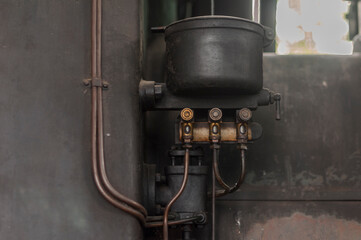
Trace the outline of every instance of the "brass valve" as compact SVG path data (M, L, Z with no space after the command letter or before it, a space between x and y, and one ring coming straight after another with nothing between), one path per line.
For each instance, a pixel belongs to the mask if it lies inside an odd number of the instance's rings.
M185 108L181 111L180 116L182 120L181 122L182 130L182 139L184 143L188 144L192 142L193 138L193 125L194 111L189 108Z
M192 120L194 116L194 114L193 110L192 110L189 108L185 108L181 111L180 115L183 121L184 121L188 122Z
M222 111L218 108L214 108L209 111L209 140L213 143L219 143L221 139L221 129Z
M239 144L243 144L247 143L249 137L248 136L248 122L252 117L252 113L250 109L246 108L243 108L237 111L237 140Z

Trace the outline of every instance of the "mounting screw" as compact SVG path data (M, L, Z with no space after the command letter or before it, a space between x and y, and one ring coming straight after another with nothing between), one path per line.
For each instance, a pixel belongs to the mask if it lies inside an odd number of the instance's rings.
M209 118L213 121L217 121L221 120L222 116L223 115L221 110L218 108L212 108L209 112Z
M103 87L104 89L108 89L109 86L109 82L105 81L103 81Z
M244 108L240 110L239 113L239 118L244 121L249 121L251 119L252 115L252 114L251 110L247 108Z
M189 108L185 108L181 111L181 115L180 113L182 120L187 121L189 121L193 119L193 114L194 116L193 110L192 110Z

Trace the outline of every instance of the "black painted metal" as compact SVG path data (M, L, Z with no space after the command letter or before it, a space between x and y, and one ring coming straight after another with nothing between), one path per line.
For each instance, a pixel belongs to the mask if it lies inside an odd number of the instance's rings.
M352 224L346 220L355 220L355 231L360 231L360 217L361 210L357 207L361 199L360 189L360 165L361 113L359 103L361 99L361 83L359 79L361 75L361 55L345 56L279 56L267 53L264 57L264 86L279 90L282 95L281 109L282 113L282 120L278 122L269 117L274 111L274 106L260 108L253 113L253 119L263 126L263 136L254 144L248 146L247 157L246 180L240 190L223 198L217 206L218 230L223 239L247 239L247 232L269 220L285 217L299 216L298 214L310 216L316 219L320 216L327 221L334 221L333 216L347 225ZM162 166L169 164L166 157L158 154L166 151L174 141L174 131L166 130L172 127L179 112L148 112L147 132L150 138L148 142L158 153L157 163ZM234 182L240 170L233 167L239 158L239 151L232 145L223 145L222 149L221 162L221 170L226 182ZM209 239L209 230L207 225L204 230L194 230L195 239ZM300 222L290 222L289 229L295 231L300 230ZM209 166L210 150L205 147L205 161ZM147 151L148 160L152 161L154 153ZM156 145L151 139L157 139Z
M208 166L200 166L194 165L189 167L189 177L187 185L181 197L176 201L172 207L172 211L180 214L185 213L192 214L206 211L205 207L207 195L207 182ZM184 171L184 166L168 166L165 171L169 193L159 192L158 203L163 205L168 203L171 198L167 197L172 197L178 190L181 185L183 177Z
M0 239L15 240L35 239L40 240L87 239L143 239L142 229L134 218L109 205L98 193L92 179L90 153L90 90L83 86L82 79L90 77L90 39L91 1L86 0L68 1L49 0L45 1L29 0L3 0L0 4L0 26L1 32L0 43L0 81L4 87L0 88L0 208ZM111 86L104 94L105 102L105 138L107 165L112 183L123 193L135 199L139 199L140 157L140 126L137 91L139 80L139 1L117 0L106 0L103 6L103 77L110 82ZM131 181L124 180L131 177Z
M260 3L260 22L261 24L270 28L275 32L276 32L276 16L277 4L277 0L261 0ZM268 46L264 49L264 52L275 52L276 42L274 41Z
M259 106L266 106L274 102L274 93L267 89L263 89L256 94L252 95L251 94L245 95L242 94L226 96L208 96L196 95L190 96L176 95L167 89L164 83L156 83L152 81L141 80L139 87L139 92L142 105L144 109L149 111L166 110L177 110L188 107L194 109L210 109L216 106L223 109L237 109L244 108L255 109ZM156 86L161 89L161 93L157 97L155 88Z
M234 17L218 16L201 16L182 20L168 25L165 29L165 34L168 72L166 81L168 89L176 94L187 95L206 95L211 96L218 95L243 94L253 94L257 93L262 89L263 83L262 60L263 46L269 45L273 40L273 33L268 31L261 25L248 20Z

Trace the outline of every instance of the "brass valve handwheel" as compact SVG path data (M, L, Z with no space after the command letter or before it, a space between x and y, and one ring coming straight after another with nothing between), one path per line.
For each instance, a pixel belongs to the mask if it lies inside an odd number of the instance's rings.
M218 108L212 108L209 112L209 118L213 121L218 121L222 119L222 111Z
M192 110L189 108L185 108L181 111L180 115L183 121L188 121L192 120L194 115L193 110Z
M240 110L239 113L239 118L243 121L249 121L252 117L252 112L251 110L247 108L244 108Z

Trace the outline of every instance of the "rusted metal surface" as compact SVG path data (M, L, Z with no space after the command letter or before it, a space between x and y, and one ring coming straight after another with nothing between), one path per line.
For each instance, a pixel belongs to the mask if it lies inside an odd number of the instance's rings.
M361 208L359 202L262 202L234 202L220 201L217 206L218 212L222 213L217 222L217 226L223 226L217 231L218 239L230 239L249 240L253 239L276 240L283 240L326 239L349 240L356 240L360 239L361 233Z

